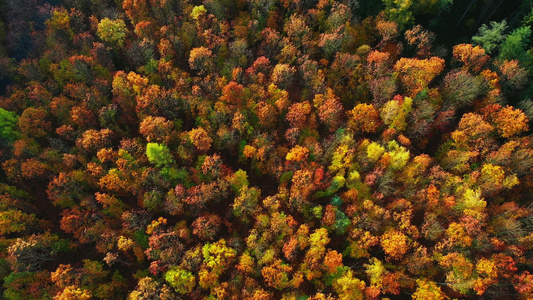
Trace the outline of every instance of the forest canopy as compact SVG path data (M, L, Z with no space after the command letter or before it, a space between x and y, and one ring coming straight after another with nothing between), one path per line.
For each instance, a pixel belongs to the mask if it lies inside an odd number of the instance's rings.
M533 295L533 145L530 121L533 117L533 5L532 1L408 0L298 0L160 0L0 0L0 291L5 299L295 299L531 299Z

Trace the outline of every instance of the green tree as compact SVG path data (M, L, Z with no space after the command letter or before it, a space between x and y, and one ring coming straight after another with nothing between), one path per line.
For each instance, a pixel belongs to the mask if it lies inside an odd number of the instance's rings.
M408 25L414 21L413 10L411 7L413 4L413 0L382 0L385 6L385 12L389 20L397 23L400 29L404 29Z
M163 144L153 143L147 143L146 154L149 161L157 167L161 167L169 165L173 162L173 158L167 146Z
M2 108L0 108L0 135L1 139L0 139L3 143L7 143L11 144L16 140L19 134L16 130L18 118L14 112L5 110Z
M112 20L108 18L103 18L98 25L97 34L103 41L118 45L119 47L123 46L127 31L126 25L122 19Z
M245 186L240 189L239 196L235 198L233 205L233 212L235 216L240 217L244 220L247 220L247 216L253 214L257 210L257 206L260 196L261 191L255 187L249 188Z
M505 40L506 36L504 33L508 28L506 20L502 20L501 22L497 22L493 21L490 22L490 27L484 24L478 29L478 34L472 37L472 41L474 45L478 45L482 47L488 54L492 54L493 51L497 49L500 44Z
M527 52L529 45L530 41L530 37L532 33L530 26L526 26L515 29L505 40L501 45L500 52L498 59L502 61L507 60L517 59L526 66L529 66L533 62L533 58L531 54Z
M196 284L195 277L192 273L179 267L175 267L166 272L164 276L165 280L180 294L186 294L192 291Z

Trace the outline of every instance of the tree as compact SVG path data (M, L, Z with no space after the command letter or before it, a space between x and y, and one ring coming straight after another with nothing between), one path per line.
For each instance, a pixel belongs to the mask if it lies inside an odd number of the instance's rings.
M378 107L382 105L393 97L397 91L397 84L395 78L392 76L384 76L371 80L369 83L373 98L373 104Z
M97 32L99 38L106 42L123 47L127 31L126 25L122 19L112 20L108 18L104 18L99 22Z
M121 201L114 196L112 195L97 192L95 195L96 201L97 201L101 204L102 204L105 210L104 212L109 214L115 217L120 217L127 208L127 206Z
M108 129L102 129L98 131L93 129L90 129L85 131L81 137L76 141L76 144L79 148L84 150L89 153L94 153L98 150L102 148L109 147L111 144L111 139L113 136L113 132Z
M211 145L213 141L211 137L210 137L205 129L201 127L198 127L188 132L189 139L199 152L204 153L208 151L211 147Z
M273 83L283 89L287 89L291 84L294 78L295 72L296 74L296 69L288 64L277 64L274 68L272 72L271 78L272 82Z
M472 76L469 72L462 70L454 70L445 75L444 81L443 94L446 100L445 106L459 109L471 105L482 93L486 87L486 84L483 78L479 76Z
M148 18L149 8L148 10L149 5L146 0L125 0L127 1L123 1L122 6L126 14L133 24L139 23L139 22Z
M7 250L7 260L10 264L13 271L18 272L33 272L41 269L42 265L48 261L52 261L57 259L58 254L68 251L68 247L66 241L61 239L56 235L47 232L43 234L32 235L24 239L20 238L13 241Z
M533 275L532 275L527 271L523 271L520 275L516 276L517 279L517 283L515 283L515 288L520 294L525 296L526 297L531 296L533 293Z
M16 130L18 118L14 112L8 111L0 107L0 136L2 139L2 146L6 146L14 142L20 134Z
M291 282L289 278L289 275L293 268L289 265L283 263L281 259L276 259L273 263L269 265L262 268L261 273L267 285L279 290L290 287L291 286Z
M31 158L21 163L21 176L27 179L37 179L41 178L42 179L46 178L46 174L50 168L48 165L34 158Z
M208 156L206 156L201 168L203 174L209 176L213 178L218 178L218 177L223 175L226 167L223 163L221 156L219 154L215 153L215 154Z
M140 119L150 116L158 116L165 117L168 119L177 117L179 106L177 102L176 96L172 95L172 92L159 85L153 85L147 85L146 88L141 89L142 92L136 98L136 110L137 114ZM143 82L140 86L144 86Z
M381 108L380 112L380 116L384 123L395 130L402 131L406 129L407 125L407 118L412 109L412 105L413 101L410 97L403 97L399 95L395 96L393 100L389 101Z
M339 253L335 250L328 250L324 258L324 265L326 269L329 274L333 274L337 273L338 269L343 267L343 259L342 254Z
M195 6L192 11L190 15L192 19L197 20L202 15L207 14L207 10L205 9L204 5L199 5L201 6Z
M7 235L13 233L19 233L27 231L28 229L37 225L38 220L34 214L25 213L19 210L13 209L7 209L0 212L0 236Z
M261 38L261 43L259 47L259 53L264 56L271 60L280 52L281 48L281 44L280 42L282 38L280 32L279 32L272 28L268 27L262 30L260 34Z
M301 265L301 270L308 280L311 280L315 278L319 278L322 274L322 266L324 257L326 254L326 250L325 246L332 240L328 236L328 232L326 228L318 228L310 235L309 240L310 247L306 253L303 261Z
M479 72L487 61L489 60L489 56L485 54L485 50L478 46L473 47L471 44L460 44L453 47L453 58L459 61L463 64L463 69L470 70L475 73Z
M88 300L92 298L90 291L86 290L73 286L69 286L65 288L64 288L62 292L58 293L54 298L54 300Z
M257 188L253 187L249 188L246 186L240 189L238 197L235 198L233 205L233 214L241 219L246 220L258 209L257 204L258 203L261 191Z
M424 279L417 279L416 281L417 285L417 289L413 295L413 300L428 300L432 299L437 300L442 300L446 299L446 298L440 287L438 287L436 283L432 281L428 281Z
M77 203L79 201L87 195L84 190L85 187L87 187L87 183L80 172L60 172L54 179L49 182L47 190L47 194L53 205L65 207L74 207Z
M412 8L413 2L409 0L402 0L398 1L388 0L382 0L385 6L385 13L388 19L396 23L402 31L406 26L414 21L414 18Z
M51 123L48 121L46 121L47 113L43 108L37 108L30 107L25 109L21 116L18 120L18 125L22 133L34 137L41 137L47 135L51 130Z
M473 140L477 138L486 138L490 132L495 128L485 121L481 115L474 113L468 113L463 115L458 125L457 130L464 132L468 140Z
M350 299L359 300L364 299L364 293L366 286L365 282L360 280L354 276L353 271L350 269L346 268L340 277L334 280L333 284L333 288L338 295L340 300L346 300Z
M347 22L352 20L352 9L344 4L335 1L332 5L328 18L326 20L326 27L331 31L335 30L343 25Z
M381 52L376 50L369 53L366 60L368 64L370 74L377 79L378 78L387 76L390 72L391 62L391 54L388 52Z
M321 33L318 45L323 51L326 58L330 58L339 51L342 45L344 38L344 27L340 26L336 31L324 33Z
M266 77L270 72L271 67L270 63L270 60L264 56L259 56L254 62L247 70L246 68L246 73L250 78L252 82L266 83L265 82Z
M501 79L502 89L511 93L523 89L527 83L528 79L528 73L526 69L521 66L518 60L505 60L496 64L501 74Z
M505 19L500 22L492 21L490 23L490 28L486 24L482 24L478 30L478 34L472 37L472 42L477 45L479 45L489 54L493 54L493 51L499 47L500 43L504 41L506 37L504 33L508 27Z
M213 240L217 235L220 230L222 224L222 220L219 216L207 213L202 215L195 220L192 225L193 229L192 233L198 237L203 240Z
M239 192L242 188L247 187L248 187L249 183L247 172L242 170L241 168L234 173L230 176L228 178L228 182L234 192Z
M243 105L245 101L244 96L244 86L234 81L230 81L227 85L223 87L222 92L222 96L221 94L220 100L233 108L239 108Z
M150 277L144 277L139 279L136 289L131 292L128 296L128 300L149 300L153 299L170 300L175 298L176 296L172 291L170 287L163 283L157 281Z
M407 252L409 248L408 241L408 237L400 231L392 229L386 232L381 236L380 241L382 247L387 255L394 259L398 260L402 258Z
M191 69L196 71L200 75L209 74L213 66L213 56L212 51L204 47L198 47L200 48L195 48L191 50L190 55L188 62Z
M24 138L16 140L14 143L7 137L1 141L2 147L6 147L12 143L14 157L30 157L37 156L39 152L40 148L38 143L32 138ZM16 133L18 136L18 132L13 132Z
M374 286L378 288L382 288L383 286L383 282L384 276L387 272L388 273L385 267L381 261L374 257L369 260L370 264L365 264L366 271L365 271L370 278L370 282L371 286Z
M509 138L519 134L528 130L528 119L524 113L520 109L515 109L511 106L507 106L499 110L493 118L494 123L496 128L502 137Z
M284 30L291 41L296 47L300 47L308 43L310 28L306 25L305 20L300 14L294 14L290 16L288 21L284 25Z
M215 181L210 183L203 183L199 185L194 186L187 190L187 196L183 201L189 205L193 205L197 207L201 207L210 201L214 201L218 199L224 195L223 187L219 186Z
M340 97L343 103L352 103L353 99L361 96L361 89L360 87L363 74L363 68L362 59L359 55L341 52L336 52L335 58L326 74L327 83L328 82L334 83L333 88L335 94Z
M5 288L3 295L7 300L29 299L33 300L44 299L51 299L57 293L57 289L50 280L50 271L38 271L36 272L13 272L4 278L3 288Z
M428 59L420 59L402 58L396 62L394 69L399 76L401 81L404 85L410 91L410 95L414 96L427 87L432 80L444 70L444 59L437 57L432 57Z
M415 45L417 48L417 56L422 58L427 57L431 54L431 50L432 44L435 39L435 34L429 31L424 29L421 25L417 25L410 29L405 32L405 37L409 45Z
M75 124L79 126L80 129L86 129L94 127L97 125L97 120L93 111L91 109L90 110L84 102L82 105L77 106L73 106L70 111L70 116L72 120Z
M154 143L147 143L146 154L150 162L159 167L167 166L173 162L173 157L166 145L162 144Z
M302 162L306 162L308 158L309 154L309 150L307 148L297 145L291 149L287 154L286 159L287 161Z
M502 61L507 60L517 59L525 65L528 66L532 63L533 57L527 50L527 46L530 41L530 37L532 32L530 26L524 26L516 29L508 35L501 45L499 54L498 59Z
M457 252L453 252L442 257L439 263L445 268L449 270L446 276L446 281L451 288L463 294L466 294L475 287L475 281L474 264L467 258L464 255Z
M203 261L203 266L199 273L200 286L204 288L212 286L216 283L219 277L234 261L237 255L237 251L226 245L226 240L222 239L214 243L207 243L202 247Z
M265 128L271 128L277 125L275 121L277 118L278 114L276 109L275 106L274 106L263 101L262 101L257 104L257 117L258 115L260 125L264 127Z
M165 273L164 278L177 292L181 294L185 294L190 293L196 284L195 276L190 272L179 267L174 267Z
M305 211L308 209L310 197L311 193L316 189L313 183L313 172L308 169L303 169L301 170L296 170L292 176L292 184L290 190L290 199L289 197L291 207L295 208L299 211Z
M156 117L148 116L139 124L139 132L145 137L148 142L154 143L154 142L158 143L169 142L171 133L173 128L173 123L162 117Z
M311 112L311 104L307 101L299 102L295 103L290 106L286 115L286 120L290 122L291 127L298 128L302 129L308 126L308 119Z
M312 92L317 94L321 94L325 92L325 74L323 70L319 66L318 62L310 59L306 59L300 67L299 70L301 82L305 87L309 88Z
M350 129L356 133L360 132L367 133L373 133L377 131L380 127L382 123L379 113L376 109L372 104L366 104L362 103L355 106L352 110L348 112L349 118L347 124Z
M110 299L119 295L123 296L124 280L116 271L112 276L109 276L110 271L104 270L102 263L95 261L83 260L83 267L76 269L70 265L61 265L53 272L49 276L55 284L60 290L54 299L93 299L93 297L100 299Z
M314 100L315 106L318 106L318 115L320 120L329 128L330 132L334 131L340 127L344 120L344 108L337 97L334 96L332 90L328 89L327 95L316 95ZM325 100L322 98L326 98Z

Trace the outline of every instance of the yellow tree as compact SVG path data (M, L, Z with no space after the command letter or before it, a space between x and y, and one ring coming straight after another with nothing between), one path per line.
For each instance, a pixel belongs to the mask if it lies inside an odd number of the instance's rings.
M74 286L68 286L61 292L56 295L53 299L56 300L88 300L92 298L90 291L82 289L78 287Z
M358 279L354 277L353 271L350 269L346 269L340 277L336 279L333 283L333 288L338 295L340 300L359 300L364 299L364 293L366 285L365 282Z
M120 19L115 20L111 20L108 18L103 18L98 25L97 34L103 41L118 45L119 47L123 46L127 31L127 29L124 21Z
M438 285L434 282L423 279L416 279L417 287L415 292L412 296L413 300L443 300L447 298Z
M217 284L219 276L233 263L237 255L237 251L227 246L226 245L226 240L222 239L214 243L205 244L202 248L203 259L204 258L202 267L199 273L199 283L202 288L208 288L213 287Z
M328 236L328 231L324 228L320 228L315 230L310 236L309 241L310 245L311 245L305 256L303 263L301 264L301 268L302 272L306 277L309 280L322 276L321 268L326 251L325 245L329 243L330 239Z
M408 238L405 234L395 229L391 229L386 232L381 236L380 241L382 247L387 255L394 259L398 260L402 258L406 254L409 249Z

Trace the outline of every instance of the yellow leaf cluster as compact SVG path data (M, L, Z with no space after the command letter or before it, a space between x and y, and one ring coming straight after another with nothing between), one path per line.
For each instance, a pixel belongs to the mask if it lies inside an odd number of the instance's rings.
M309 150L307 148L297 145L291 149L287 155L286 158L287 161L294 161L299 162L306 161L308 157L309 154Z
M412 296L413 300L442 300L446 299L446 298L440 287L438 287L436 283L432 281L428 281L423 279L417 279L416 281L418 288Z
M385 148L377 143L376 142L372 142L367 148L367 156L370 160L374 162L378 160L383 154L385 152Z
M407 236L398 230L392 229L383 234L380 239L380 243L386 254L395 259L401 259L408 250L409 249L408 240Z

